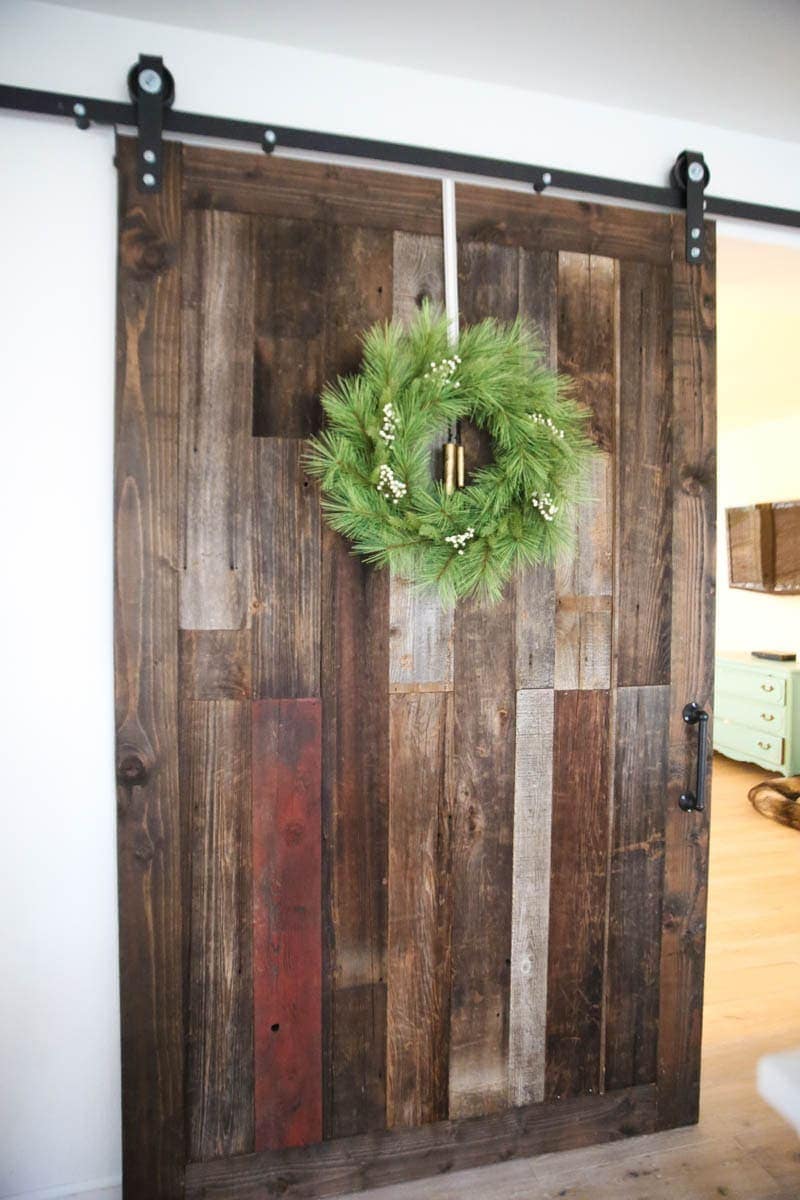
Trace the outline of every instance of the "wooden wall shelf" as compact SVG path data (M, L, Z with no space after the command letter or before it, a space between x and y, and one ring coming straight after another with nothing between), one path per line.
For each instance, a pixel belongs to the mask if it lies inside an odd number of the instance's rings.
M783 501L727 509L729 578L731 587L774 594L800 594L800 501Z

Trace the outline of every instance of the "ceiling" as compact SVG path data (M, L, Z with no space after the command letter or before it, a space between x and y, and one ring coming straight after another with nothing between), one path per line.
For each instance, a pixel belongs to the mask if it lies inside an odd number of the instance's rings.
M794 0L604 0L410 0L389 4L364 0L134 0L50 0L61 5L195 29L224 33L484 81L511 85L800 142L800 2Z

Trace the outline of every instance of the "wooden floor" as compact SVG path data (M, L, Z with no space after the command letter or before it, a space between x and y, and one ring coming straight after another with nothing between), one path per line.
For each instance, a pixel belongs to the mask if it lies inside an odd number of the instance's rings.
M763 771L718 757L715 761L701 1124L697 1126L585 1150L544 1156L359 1194L362 1200L484 1200L720 1200L800 1200L800 1141L791 1129L760 1100L755 1089L755 1064L761 1054L800 1044L800 834L757 815L747 800L747 788L766 777Z

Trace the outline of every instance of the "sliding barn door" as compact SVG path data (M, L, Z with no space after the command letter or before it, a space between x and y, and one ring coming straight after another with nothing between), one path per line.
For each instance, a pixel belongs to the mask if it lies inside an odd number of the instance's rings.
M688 1123L697 1120L708 816L679 810L678 795L694 782L698 736L680 718L687 701L711 701L714 465L714 237L702 269L685 265L683 219L469 185L456 187L462 320L530 318L541 330L550 364L573 377L599 447L587 500L575 513L575 548L555 567L525 571L494 608L464 601L452 612L360 562L321 519L318 491L303 470L304 440L319 429L322 383L359 365L359 334L377 320L408 320L424 299L443 300L440 189L434 180L170 144L161 195L137 194L134 143L121 141L116 517L116 646L125 1200L308 1198ZM467 430L467 466L485 461L489 447Z

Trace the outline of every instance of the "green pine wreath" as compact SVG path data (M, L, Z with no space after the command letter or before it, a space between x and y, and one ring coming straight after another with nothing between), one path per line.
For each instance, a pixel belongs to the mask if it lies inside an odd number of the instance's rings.
M569 506L581 498L588 460L594 449L588 433L587 412L572 396L570 381L547 367L537 333L521 320L505 325L489 319L461 331L457 352L448 347L447 320L425 304L408 328L395 323L376 324L364 334L361 372L325 386L321 399L326 418L324 430L309 443L307 470L321 482L323 510L330 525L350 540L355 553L424 587L435 589L444 604L476 594L494 603L515 570L526 564L552 562L570 538ZM449 494L431 474L431 445L459 420L468 421L490 434L495 460L475 472L466 486Z

